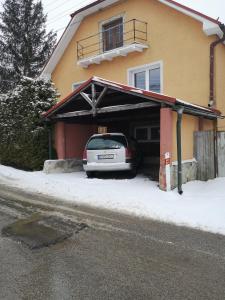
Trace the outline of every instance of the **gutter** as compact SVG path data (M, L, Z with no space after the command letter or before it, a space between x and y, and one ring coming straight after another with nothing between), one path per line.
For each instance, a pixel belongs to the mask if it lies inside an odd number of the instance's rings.
M183 106L182 106L185 112L185 113L196 116L201 117L205 117L209 119L218 119L216 118L222 119L225 117L221 116L222 115L218 113L211 111L213 112L208 111L210 112L204 111L200 111L196 109ZM177 110L176 108L175 110Z
M225 42L225 25L223 24L219 24L221 31L222 29L223 34L222 38L219 39L211 43L210 48L210 95L208 107L216 107L215 91L214 87L215 75L215 49L218 44Z

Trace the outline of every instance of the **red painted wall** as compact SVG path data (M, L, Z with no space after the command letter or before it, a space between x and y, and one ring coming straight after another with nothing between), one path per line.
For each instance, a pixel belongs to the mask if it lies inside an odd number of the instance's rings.
M173 117L171 108L161 108L160 113L160 156L164 156L165 153L168 152L171 154L172 154L172 145L173 139L172 141L173 126L172 119Z
M58 159L65 159L76 158L81 159L83 155L83 151L88 139L89 139L91 135L97 132L97 127L94 125L69 124L67 124L63 122L59 122L56 124L55 131L55 144L58 157Z
M59 159L64 159L65 157L65 126L64 122L57 122L55 125L55 146L58 158Z

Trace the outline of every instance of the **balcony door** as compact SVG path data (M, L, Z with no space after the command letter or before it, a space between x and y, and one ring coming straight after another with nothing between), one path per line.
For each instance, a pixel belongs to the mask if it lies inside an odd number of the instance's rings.
M123 17L119 18L103 25L102 28L103 50L104 52L107 51L115 49L123 46Z

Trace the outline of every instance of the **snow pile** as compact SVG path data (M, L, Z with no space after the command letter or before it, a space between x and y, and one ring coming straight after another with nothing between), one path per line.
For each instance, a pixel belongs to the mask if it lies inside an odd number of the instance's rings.
M181 197L175 190L167 193L159 190L156 183L141 175L133 179L87 179L85 173L81 172L68 174L53 174L47 175L42 172L24 172L0 165L0 182L4 182L13 186L21 188L27 191L41 193L60 198L77 203L98 207L135 215L192 227L217 233L225 234L225 178L220 178L206 182L201 182L197 181L189 183L183 186L185 192Z

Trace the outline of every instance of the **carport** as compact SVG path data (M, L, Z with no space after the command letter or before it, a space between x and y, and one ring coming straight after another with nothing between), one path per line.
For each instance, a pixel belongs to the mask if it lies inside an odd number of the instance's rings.
M178 119L178 141L181 141L181 132L179 129L183 112L194 115L214 119L216 118L216 113L210 109L192 105L192 104L178 100L175 98L121 84L96 77L92 77L64 99L51 108L48 112L44 113L45 120L54 124L55 132L55 143L58 159L64 160L73 159L82 160L83 150L88 139L91 135L100 131L115 132L121 132L129 136L136 138L141 148L143 155L143 166L146 169L157 168L159 176L160 189L167 190L171 189L171 173L170 168L172 160L173 136L173 111L178 111L180 116ZM181 163L181 151L178 146L178 159Z

